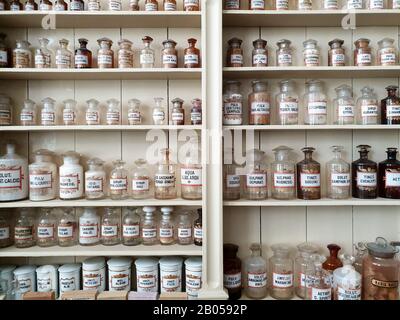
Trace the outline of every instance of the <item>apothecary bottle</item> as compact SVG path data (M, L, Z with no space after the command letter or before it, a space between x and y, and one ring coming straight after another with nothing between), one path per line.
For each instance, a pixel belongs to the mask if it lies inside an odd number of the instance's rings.
M53 7L52 2L48 0L40 0L39 5L39 10L42 11L51 11Z
M9 10L12 11L22 11L23 9L23 4L19 1L21 0L11 0L9 6Z
M342 248L338 245L334 244L329 244L327 247L329 251L329 256L327 256L325 261L323 262L322 267L329 274L329 278L328 280L332 286L333 284L333 271L343 266L343 265L341 261L338 256L338 254L341 249Z
M122 9L122 0L108 0L108 9L111 11L121 11Z
M229 45L227 52L226 63L227 67L243 67L244 60L243 57L243 50L241 47L242 43L241 39L235 37L235 38L230 39L228 42L228 47Z
M20 208L15 222L14 233L14 244L16 248L26 248L34 246L36 244L35 227L35 220L30 208Z
M153 40L154 39L149 36L145 36L142 40L144 45L144 47L140 52L140 64L141 68L153 68L155 63L155 55L154 50L150 47Z
M384 124L391 125L400 124L400 99L397 94L398 86L394 85L391 85L385 88L388 92L388 96L381 100L381 123Z
M190 212L186 211L183 211L178 214L177 223L176 228L177 226L177 243L181 245L188 245L193 243L193 225L192 218Z
M400 1L398 0L392 0L391 2L391 6L390 4L389 8L396 9L400 9Z
M276 106L277 124L282 125L297 125L299 116L298 114L299 104L299 98L295 90L295 82L292 80L283 80L279 82L280 92L276 96Z
M118 52L118 68L133 68L134 64L134 52L132 49L132 45L133 45L132 41L125 39L121 39L118 43L119 47Z
M395 247L389 244L384 238L378 237L375 242L367 243L368 255L364 257L363 264L363 281L362 300L399 300L399 294L398 289L399 287L399 269L400 271L399 261L394 258L395 254L399 251Z
M326 259L324 256L318 254L314 254L309 258L313 261L313 266L306 275L307 286L308 284L306 298L308 300L331 300L332 296L331 276L322 266Z
M338 0L324 0L323 2L323 6L322 8L326 10L338 10L339 8Z
M346 162L342 159L342 153L345 147L339 146L332 146L331 149L334 154L334 158L326 163L327 185L327 197L333 199L346 199L350 197L351 191L350 183L351 181L350 168L350 164Z
M199 11L200 9L200 0L184 0L184 11Z
M116 245L120 243L121 226L121 218L119 208L106 208L104 213L101 219L101 243L104 245L110 245L108 246Z
M87 101L86 100L87 106L85 114L85 120L87 125L99 125L100 123L100 118L99 101L98 101L94 99L91 99Z
M0 11L4 11L9 10L9 6L7 1L5 0L0 0Z
M245 259L242 268L243 284L244 292L246 296L252 299L262 299L266 297L268 288L267 285L267 264L265 260L261 255L261 246L257 243L253 243L250 247L251 255Z
M320 53L319 49L317 45L317 41L312 39L310 39L303 42L303 53L304 65L307 67L319 66L320 62Z
M249 118L249 125L267 125L271 124L271 105L270 96L267 90L268 86L267 81L254 80L256 81L252 81L252 92L248 95Z
M102 69L107 68L113 68L114 66L114 53L111 47L113 43L112 39L106 38L102 38L97 40L99 47L97 54L97 60L98 68Z
M323 85L321 81L317 80L309 80L306 84L307 88L304 97L305 114L304 115L304 123L307 125L323 125L327 124L327 97L323 89Z
M358 273L362 274L363 262L363 260L367 253L366 243L361 241L356 243L353 246L355 254L355 260L353 264L355 268L355 269Z
M11 214L5 210L4 209L0 211L0 248L4 248L10 246L14 243L14 234L13 229L14 219L11 219Z
M376 95L373 88L367 87L363 87L361 90L361 96L357 100L357 124L364 125L375 125L380 124L380 113L381 115L380 108Z
M330 48L328 52L328 66L338 67L345 66L346 59L345 56L345 49L343 48L344 40L338 39L332 39L328 44Z
M29 165L29 199L32 201L42 201L55 199L57 195L56 183L58 180L57 174L58 172L56 163L54 161L54 153L46 149L41 149L34 152L34 162Z
M387 148L387 159L379 163L378 173L379 175L378 182L379 180L379 196L385 198L400 199L400 162L397 158L397 148Z
M225 153L226 155L230 155L229 160L225 155L224 160L224 185L223 196L225 200L236 200L240 199L241 191L241 176L239 171L239 167L235 161L233 154L233 149L228 149Z
M53 209L49 208L40 208L41 212L39 216L36 229L37 241L37 245L41 247L48 247L53 246L57 244L57 219L53 212Z
M59 177L59 193L60 199L67 200L74 199L78 199L82 198L84 189L83 182L84 177L83 174L83 167L79 164L80 158L80 154L72 151L69 151L62 155L64 163L59 169L60 170Z
M40 47L35 50L35 54L34 59L35 68L51 68L54 63L53 58L53 53L46 47L49 43L49 39L45 38L39 38L38 41L40 45Z
M264 10L265 8L265 0L249 0L249 10Z
M181 191L181 198L189 200L198 200L202 199L202 169L201 148L201 144L199 138L192 136L189 142L187 151L180 169Z
M86 199L92 200L103 199L106 194L105 192L106 174L104 167L104 161L98 158L92 158L87 161L88 169L85 173L85 195Z
M200 51L199 49L195 47L197 40L194 38L190 38L187 40L189 44L189 47L184 50L184 67L187 68L199 68L201 65Z
M113 161L113 167L110 174L109 185L110 198L113 200L121 200L125 199L129 196L128 189L128 175L129 175L128 171L125 167L125 162L121 160Z
M140 110L140 107L141 101L137 99L130 99L128 102L128 114L127 116L129 125L137 125L142 123L142 118Z
M301 149L305 156L304 160L300 161L297 165L297 195L298 199L309 200L316 200L321 198L321 173L320 164L312 158L312 154L316 149L312 147L305 147Z
M109 125L119 125L121 122L120 108L119 106L120 104L118 100L114 99L110 99L106 101L107 105L106 118L106 123Z
M0 68L11 67L11 65L10 52L8 47L6 44L5 40L7 37L8 36L4 33L1 33L0 31ZM1 12L1 8L0 10Z
M88 0L87 6L87 10L90 11L101 11L101 5L99 0Z
M141 222L141 230L142 244L145 245L154 245L158 244L159 240L158 239L157 226L158 228L157 223L155 215L156 208L154 207L143 207L144 215L144 216Z
M290 158L290 152L294 149L284 146L280 146L273 149L273 151L275 154L275 161L271 163L272 185L272 198L282 200L287 200L295 198L296 193L295 170L295 163Z
M132 199L145 199L150 197L151 179L148 163L145 159L140 158L134 162L135 166L132 172L131 177L132 187L131 185L132 195Z
M140 216L137 211L137 208L129 207L122 207L122 243L127 246L134 246L140 244Z
M273 3L274 9L277 10L289 10L289 0L274 0Z
M374 10L379 9L385 9L386 7L386 0L367 0L368 2L368 9Z
M57 116L56 111L55 100L49 97L46 98L42 100L41 119L41 125L44 126L51 126L56 124Z
M177 7L176 0L164 0L163 3L163 7L164 11L176 11L177 9Z
M268 66L268 56L267 41L260 38L254 41L253 40L253 45L254 49L252 51L252 66L255 67L264 67Z
M83 246L89 246L96 245L100 243L100 228L101 222L100 217L97 212L96 208L86 207L83 213L79 219L79 244Z
M297 0L297 9L300 10L312 10L313 8L313 1L311 0Z
M356 147L359 148L360 158L352 163L352 193L353 197L363 199L372 199L376 198L378 193L377 178L377 163L373 161L368 159L368 154L371 147L368 145L360 145Z
M242 264L241 260L237 256L238 246L234 244L223 244L223 278L224 288L227 289L230 300L236 300L241 297L242 283L241 274Z
M31 44L27 41L23 40L17 40L16 43L16 47L13 51L13 67L16 68L30 68L32 64L32 54L29 48Z
M173 211L173 207L163 207L161 208L162 216L161 214L161 219L158 226L158 231L160 243L163 245L171 245L175 243L176 232L176 228L174 220L172 216Z
M202 208L198 208L200 209L197 209L197 213L198 217L197 218L194 222L193 229L193 236L194 244L197 246L202 246L203 242L203 233L202 214Z
M76 111L76 106L77 102L76 101L71 99L68 99L63 101L64 106L62 115L63 119L63 124L66 125L75 125L76 123L77 114Z
M273 252L273 256L269 259L270 289L270 293L273 298L278 299L291 299L294 294L294 269L293 260L290 256L290 248L289 246L281 244L271 246Z
M379 48L377 54L377 65L386 66L396 65L398 60L398 52L394 44L394 39L389 38L385 38L379 41L378 42Z
M55 0L54 5L54 11L68 11L68 4L63 0Z
M364 7L364 0L346 0L347 2L347 9L363 9Z
M75 51L75 59L74 57L75 63L75 68L91 68L92 66L92 53L91 51L87 49L87 46L88 40L83 38L79 38L78 41L80 45Z
M241 93L240 94L240 89L241 83L237 81L230 80L225 82L225 86L223 100L224 105L223 108L223 125L241 125L243 122L243 97Z
M337 97L333 100L334 108L334 123L340 125L347 125L354 124L355 112L355 102L353 98L353 93L351 87L347 85L341 85L335 89Z
M3 94L0 93L0 126L4 126L11 125L13 122L13 107L11 104L11 99L7 96Z
M292 54L291 41L286 39L281 39L276 43L278 48L276 52L276 62L277 66L282 67L292 66Z
M241 1L239 0L225 0L224 3L224 10L240 10L241 6Z
M69 41L65 39L61 39L60 41L59 39L59 46L56 51L55 58L55 63L57 68L60 69L66 69L73 68L73 54L68 48Z
M268 198L267 179L267 167L264 160L265 152L257 149L253 149L246 152L246 172L245 195L246 199L251 200L262 200Z
M364 38L360 38L354 42L354 44L356 48L354 51L354 65L357 66L371 66L372 64L372 50L370 46L369 47L370 41L371 40Z
M69 8L70 6L70 11L84 11L84 1L82 0L71 0Z
M191 100L191 102L192 104L190 116L192 125L201 125L202 123L202 100L198 98Z
M362 278L360 273L356 271L354 267L352 266L355 260L352 256L345 254L341 256L343 267L336 269L333 273L333 300L361 300L361 296Z
M306 299L307 291L311 282L307 280L307 275L310 274L313 267L313 262L311 258L312 255L317 253L319 248L315 244L305 242L297 246L298 251L298 255L295 259L294 268L294 272L295 276L294 280L295 292L297 296L303 299Z
M145 8L144 6L145 11L158 11L158 1L156 0L145 0Z
M165 109L163 103L164 99L160 97L156 97L155 99L154 97L155 105L152 111L153 124L156 125L161 125L165 124Z
M183 100L179 98L176 98L171 101L172 105L171 118L171 124L174 125L184 125L185 119L185 111L183 107Z
M166 148L160 150L160 159L157 166L154 178L154 195L156 199L174 199L177 197L176 182L176 165L171 162L170 158L171 150Z
M173 40L168 39L168 40L163 41L162 46L163 44L163 48L161 53L162 57L162 64L164 68L177 68L178 66L178 53L176 47L177 43Z
M63 212L59 218L57 226L58 244L60 247L64 247L73 246L77 244L78 240L78 223L75 212L75 208L63 208Z

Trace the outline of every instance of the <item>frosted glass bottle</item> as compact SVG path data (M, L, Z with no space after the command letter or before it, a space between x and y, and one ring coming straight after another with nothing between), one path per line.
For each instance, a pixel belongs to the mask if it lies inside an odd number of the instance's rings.
M134 246L140 244L140 216L137 212L137 208L130 207L122 208L122 243L127 246Z
M352 265L356 259L349 255L343 255L339 258L341 258L343 265L344 266L333 271L333 300L361 300L361 294L362 278L360 273L358 273Z
M327 97L323 90L322 86L322 82L318 80L310 80L305 84L307 85L306 92L304 96L304 108L305 106L304 123L307 125L323 125L327 124Z
M135 166L131 174L131 183L132 181L131 189L133 199L145 199L150 197L151 179L147 161L144 159L138 159L134 162Z
M84 212L79 219L79 244L83 246L90 246L95 245L100 243L100 227L101 223L100 218L95 208L88 207L84 209Z
M293 199L296 194L295 171L295 163L290 158L290 152L294 149L284 146L280 146L272 150L275 152L275 161L271 163L272 185L272 198L282 200L286 200Z
M245 195L246 199L251 200L260 200L267 199L268 195L267 184L267 167L264 161L265 152L257 149L247 150L246 157L246 172Z
M347 85L341 85L335 89L337 96L333 101L334 105L334 123L340 125L349 125L354 124L355 114L355 101L354 103L352 88Z
M155 99L154 97L155 105L153 108L152 114L153 122L154 125L161 125L165 124L165 109L163 105L163 101L164 99L160 97L156 97Z
M350 164L346 162L342 159L342 152L345 148L342 146L332 146L331 149L334 154L334 158L326 164L327 184L327 197L333 199L346 199L350 197L351 190L350 183L351 179L350 170Z
M266 297L267 293L267 264L264 258L261 257L261 247L259 243L254 243L250 246L251 256L245 259L244 263L242 264L243 268L242 274L242 280L244 287L244 292L246 296L252 299L262 299Z

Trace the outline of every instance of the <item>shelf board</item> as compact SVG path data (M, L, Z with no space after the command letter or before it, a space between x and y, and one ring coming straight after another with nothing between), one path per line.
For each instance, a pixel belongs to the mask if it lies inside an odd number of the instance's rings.
M262 200L256 201L258 200L246 200L224 201L224 206L249 207L294 207L315 206L313 207L322 206L400 206L400 201L395 199L386 199L382 198L372 199L355 199L355 198L343 200L337 200L324 198L319 200L301 200L297 199L291 200L278 200L272 199Z
M280 67L273 66L269 67L241 67L237 68L229 67L224 67L224 79L236 79L249 78L251 79L259 77L272 78L348 78L382 78L399 77L400 73L400 66L380 66L358 67L354 66L334 67L323 66L317 67L294 66L290 67Z
M202 72L202 68L181 68L169 69L159 68L145 69L141 68L123 69L114 68L112 69L100 69L96 68L88 69L46 69L24 68L19 69L15 68L4 68L0 70L0 79L13 80L178 80L201 79Z
M67 125L57 125L55 126L0 126L0 132L12 132L16 131L31 132L37 132L60 131L136 131L159 130L201 130L203 126L199 125L182 125L178 126L174 125Z
M109 257L114 256L202 256L202 247L193 245L177 245L165 246L161 245L147 246L142 245L134 246L125 246L121 244L120 245L110 246L97 245L95 246L81 246L63 247L55 246L46 248L37 246L26 248L15 248L15 246L7 247L9 248L0 249L0 257L59 257L82 256L105 256Z
M278 130L282 131L311 130L400 130L400 125L239 125L235 126L231 125L222 127L226 130L244 130L267 131L274 131Z
M187 27L199 28L201 25L201 12L186 12L182 11L168 12L161 11L153 12L137 11L139 12L129 11L107 11L91 12L87 11L79 12L75 11L57 12L53 11L49 12L29 11L14 12L8 11L2 11L0 14L0 27L34 27L38 28L42 27L42 19L49 15L56 18L54 28L130 28L138 27L142 28ZM44 25L47 26L48 24L52 25L45 20Z
M0 208L12 208L31 207L40 208L44 207L48 208L55 207L118 207L141 206L202 206L202 200L186 200L179 198L176 199L168 200L146 199L144 200L132 200L134 199L118 200L105 199L99 200L88 200L84 199L74 200L59 200L59 199L47 201L35 201L25 200L9 202L0 202Z
M223 24L226 27L341 27L343 18L350 13L348 10L317 10L307 11L291 10L283 11L269 10L261 11L239 10L233 10L231 11L224 11ZM400 10L384 9L386 10L352 10L351 13L355 13L354 17L356 26L398 26L400 19ZM344 25L347 26L347 18Z

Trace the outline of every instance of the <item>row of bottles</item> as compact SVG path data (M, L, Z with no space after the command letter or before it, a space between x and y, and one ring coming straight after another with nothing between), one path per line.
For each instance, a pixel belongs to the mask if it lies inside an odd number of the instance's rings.
M102 215L97 208L83 208L83 212L78 219L74 208L64 208L62 214L57 215L54 209L48 208L42 208L38 216L34 215L33 209L24 208L20 209L14 222L13 215L0 211L0 247L7 247L14 244L16 248L26 248L34 246L47 247L58 245L62 247L67 247L76 245L89 246L101 244L108 246L122 244L127 246L146 245L171 245L175 244L184 245L194 244L202 247L203 232L202 225L202 210L197 208L197 218L193 219L192 211L182 210L176 214L173 207L161 207L161 217L154 207L133 208L129 207L122 208L122 216L120 208L105 208Z
M400 124L400 99L397 92L399 86L391 85L386 87L388 95L379 102L373 89L365 86L361 90L361 94L357 100L354 98L352 87L344 84L335 88L336 96L330 103L323 82L319 80L307 80L305 94L300 98L293 80L283 80L279 82L280 91L275 97L275 108L272 107L272 99L268 89L268 82L255 79L252 83L252 91L248 96L248 125L268 125L272 124L285 125L300 125L301 113L303 113L303 120L305 125L327 125L329 112L333 115L333 124L342 125L373 125L382 124L389 125ZM241 85L239 81L230 80L225 82L224 90L223 125L242 125L244 121L244 97L241 92ZM301 99L303 104L303 110L299 109Z
M37 125L48 126L57 125L61 116L63 125L77 125L81 114L78 114L77 102L72 99L64 100L62 113L57 109L55 100L49 97L41 101L42 106L38 117L37 104L32 100L28 99L24 101L24 104L18 116L20 125L25 126ZM126 116L128 125L139 125L146 121L141 110L141 101L137 99L130 99L128 102L128 108L125 116L122 113L120 103L117 99L110 99L106 101L107 107L105 114L102 114L99 101L95 99L91 99L85 102L87 104L84 116L85 125L98 125L102 123L105 117L106 125L121 125L122 117ZM164 98L160 97L155 97L152 112L152 123L155 125L163 125L168 122L172 125L185 125L185 112L184 101L180 98L174 98L171 102L172 105L169 117L164 104ZM14 109L8 96L0 94L0 125L12 125L16 120L13 114ZM198 125L202 124L202 100L197 98L191 101L190 116L190 125Z
M261 246L253 243L250 248L252 254L243 263L237 256L238 246L233 244L224 244L224 286L228 291L229 299L240 299L242 292L242 287L247 297L255 299L262 299L266 297L268 292L274 299L292 299L295 295L302 299L313 300L399 300L398 286L398 280L400 273L400 263L394 256L399 250L382 238L377 238L375 242L358 244L356 257L344 254L338 257L341 247L333 243L327 246L330 253L328 257L319 254L320 249L317 245L310 243L303 243L297 246L298 254L294 260L291 255L292 248L282 244L272 246L273 255L267 262L261 255Z
M358 145L360 158L350 164L343 160L342 156L343 146L331 146L334 155L333 159L326 164L327 197L333 199L347 199L351 197L362 199L374 199L378 197L396 199L400 199L400 162L397 158L397 148L387 148L387 159L378 164L367 157L371 146L365 145ZM291 154L292 149L285 146L280 146L272 150L275 154L275 161L271 163L270 169L271 185L271 197L280 200L289 200L295 198L306 200L314 200L321 199L321 164L313 159L312 155L315 149L311 147L306 147L302 149L304 153L304 159L296 164L292 159ZM249 200L262 200L268 198L267 168L264 151L254 149L248 151L246 155L246 167L240 167L234 161L226 160L224 168L224 200L240 200L242 187L244 183L244 197Z

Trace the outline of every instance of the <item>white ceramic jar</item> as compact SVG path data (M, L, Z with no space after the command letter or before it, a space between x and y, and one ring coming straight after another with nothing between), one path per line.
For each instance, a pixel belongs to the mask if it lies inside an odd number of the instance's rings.
M131 266L132 262L130 258L124 257L115 257L107 261L108 269L108 285L109 283L108 291L130 291L131 287Z
M59 185L59 193L60 199L78 199L82 198L83 194L84 179L83 172L83 167L79 164L79 160L80 156L77 152L70 151L63 154L64 164L60 166Z
M58 295L58 266L56 265L45 265L41 266L36 269L37 289L38 292L49 292L54 291L57 299Z
M80 290L80 280L81 282L80 275L81 265L79 264L64 264L58 269L59 273L59 290L60 296L61 296L63 292L73 291Z
M82 278L83 290L98 290L96 291L101 292L106 289L105 266L105 258L101 257L92 257L94 258L89 258L84 261L82 265Z
M168 292L182 292L182 267L183 259L179 257L164 257L159 260L160 270L160 283L161 293Z
M18 300L22 300L22 297L24 293L29 292L36 292L36 276L35 272L36 270L36 266L32 265L24 265L14 270L14 277L16 281L16 288L15 299Z
M155 258L149 258L140 258L135 261L136 271L137 288L137 292L158 292L158 264L159 260Z
M186 287L186 291L189 299L197 299L198 295L198 291L202 288L202 261L201 257L191 257L185 260Z

